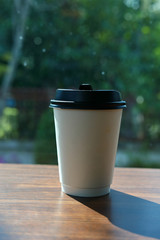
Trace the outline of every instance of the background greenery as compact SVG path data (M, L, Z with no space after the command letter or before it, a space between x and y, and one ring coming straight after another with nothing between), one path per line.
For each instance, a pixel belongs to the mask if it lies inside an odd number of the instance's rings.
M120 139L123 141L139 141L144 148L151 148L160 141L160 71L160 0L62 0L57 1L53 0L40 1L30 0L29 11L24 30L25 33L22 39L20 35L20 41L24 41L12 87L13 88L39 88L48 89L77 87L82 83L86 82L92 84L95 89L99 88L104 89L117 89L122 93L122 97L127 101L127 111L125 111L123 118ZM40 149L52 157L55 153L52 147L56 143L48 144L46 142L51 140L54 135L47 126L54 126L50 122L52 117L49 111L45 111L48 107L47 103L41 112L42 116L37 119L34 113L36 110L32 107L27 108L27 116L25 110L22 115L17 113L16 119L19 124L14 136L12 130L7 137L19 139L32 139L36 140L36 153ZM0 21L0 84L2 84L7 68L8 62L12 57L12 49L14 36L13 25L13 12L15 12L15 6L12 1L1 0ZM22 134L22 127L26 118L29 114L31 124L25 122L25 127L29 134ZM43 163L40 156L37 155L37 162ZM53 162L47 156L45 163ZM0 136L1 140L7 136ZM18 11L14 16L18 16ZM42 150L42 146L47 148ZM40 105L37 111L40 111ZM49 151L53 151L51 155Z

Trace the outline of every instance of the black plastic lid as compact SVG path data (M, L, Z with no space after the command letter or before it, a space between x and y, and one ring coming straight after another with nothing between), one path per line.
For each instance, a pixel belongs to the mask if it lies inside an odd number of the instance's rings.
M50 100L50 107L52 108L73 109L119 109L126 108L126 102L122 101L120 92L119 92L115 90L93 90L91 85L87 84L83 84L81 85L80 85L79 89L57 89L55 99Z

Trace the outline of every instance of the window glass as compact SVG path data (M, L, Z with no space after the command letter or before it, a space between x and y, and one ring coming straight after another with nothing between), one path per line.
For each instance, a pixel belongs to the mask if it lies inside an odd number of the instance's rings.
M54 127L52 110L48 108L50 99L54 97L56 88L78 88L81 83L91 83L94 89L115 89L121 92L123 99L127 101L127 109L123 114L118 150L116 162L116 166L160 167L159 161L160 123L160 79L159 81L160 71L159 65L160 61L160 0L61 0L57 1L53 0L40 1L34 0L17 0L11 1L1 0L0 5L0 102L0 162L56 164L57 160Z

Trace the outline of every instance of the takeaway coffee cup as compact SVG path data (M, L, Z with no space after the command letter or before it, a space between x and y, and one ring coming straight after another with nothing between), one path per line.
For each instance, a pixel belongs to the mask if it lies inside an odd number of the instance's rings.
M90 197L101 196L109 193L112 181L119 134L122 111L126 106L126 102L122 101L120 93L114 90L93 90L90 84L83 84L77 89L57 89L55 99L52 99L49 106L54 109L54 115L56 136L56 140L58 157L59 173L62 191L70 195L85 197Z

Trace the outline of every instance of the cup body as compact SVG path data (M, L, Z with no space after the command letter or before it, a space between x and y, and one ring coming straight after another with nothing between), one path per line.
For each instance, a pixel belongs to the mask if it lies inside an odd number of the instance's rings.
M59 173L62 190L64 192L71 195L83 197L90 197L101 196L109 193L112 181L115 162L120 126L122 113L123 109L106 109L100 110L68 109L54 108L54 115L56 136L56 140L58 157Z

